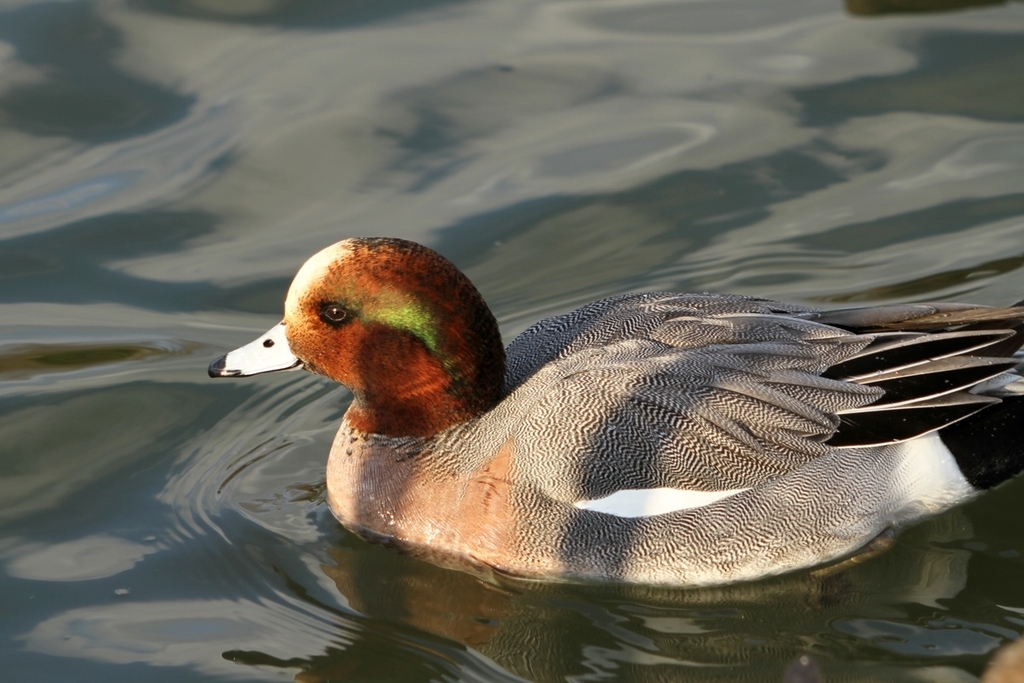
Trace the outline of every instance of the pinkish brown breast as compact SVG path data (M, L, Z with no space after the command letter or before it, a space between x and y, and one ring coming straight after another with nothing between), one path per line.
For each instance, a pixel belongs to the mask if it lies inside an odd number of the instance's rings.
M450 555L452 560L509 570L508 559L517 557L519 527L512 493L511 476L514 466L514 445L511 440L503 445L495 455L475 470L461 476L438 466L427 451L409 457L381 445L379 440L356 434L344 422L334 441L327 469L328 501L332 512L347 528L369 539L396 545L411 552Z

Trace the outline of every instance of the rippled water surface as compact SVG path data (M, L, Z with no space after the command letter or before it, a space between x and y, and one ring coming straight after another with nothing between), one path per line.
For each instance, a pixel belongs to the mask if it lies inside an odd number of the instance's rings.
M599 297L637 289L734 291L830 306L940 298L1003 305L1024 298L1024 4L864 0L669 0L635 1L0 0L0 679L27 681L600 681L780 681L793 658L810 652L828 681L972 681L996 649L1024 631L1024 481L1011 482L974 502L904 531L891 550L858 564L714 590L673 591L592 586L492 584L366 544L337 526L323 503L325 455L349 397L343 389L301 372L216 383L205 376L208 362L277 322L289 278L308 255L345 235L392 235L419 240L445 253L469 274L489 300L508 339L538 318Z

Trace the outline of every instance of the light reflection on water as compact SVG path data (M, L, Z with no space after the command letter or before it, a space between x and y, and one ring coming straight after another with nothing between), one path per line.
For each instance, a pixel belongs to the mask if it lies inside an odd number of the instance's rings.
M994 305L1021 299L1024 256L1023 8L1018 4L971 12L856 19L820 1L603 3L377 2L166 0L60 3L21 0L0 5L0 365L0 593L5 673L18 678L182 680L639 680L778 681L796 654L811 652L829 680L973 680L993 650L1022 629L1020 481L904 532L890 551L861 563L707 591L494 582L429 565L362 542L340 529L323 506L324 461L348 394L302 373L214 384L204 374L208 361L276 323L289 277L308 254L348 234L388 234L426 241L466 269L496 310L507 339L538 318L598 297L636 289L718 290L831 303L963 298Z

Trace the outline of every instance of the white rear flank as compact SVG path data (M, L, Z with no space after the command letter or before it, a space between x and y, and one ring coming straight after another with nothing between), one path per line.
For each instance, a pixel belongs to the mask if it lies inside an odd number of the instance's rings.
M749 489L737 489L721 491L704 491L684 490L662 487L651 489L631 489L621 490L599 499L578 501L573 505L580 509L594 511L629 518L659 515L682 510L702 507Z
M932 433L903 443L903 462L893 474L894 489L902 494L904 505L895 511L893 522L905 521L936 513L972 497L977 491L965 478L956 463L954 456L941 440L939 433Z

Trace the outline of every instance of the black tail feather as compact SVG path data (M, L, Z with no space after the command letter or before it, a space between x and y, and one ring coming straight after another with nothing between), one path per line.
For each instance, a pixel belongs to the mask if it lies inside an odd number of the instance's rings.
M970 484L979 489L987 489L1006 481L1024 470L1024 396L1004 397L1000 404L991 406L941 430L940 437L953 454L959 467Z
M995 357L1010 355L1020 346L1019 341L1008 354L994 350L997 346L1001 348L1014 333L1010 329L992 330L959 331L933 334L910 333L893 333L880 335L859 353L827 369L822 376L837 379L854 379L887 372L941 358L964 354Z

